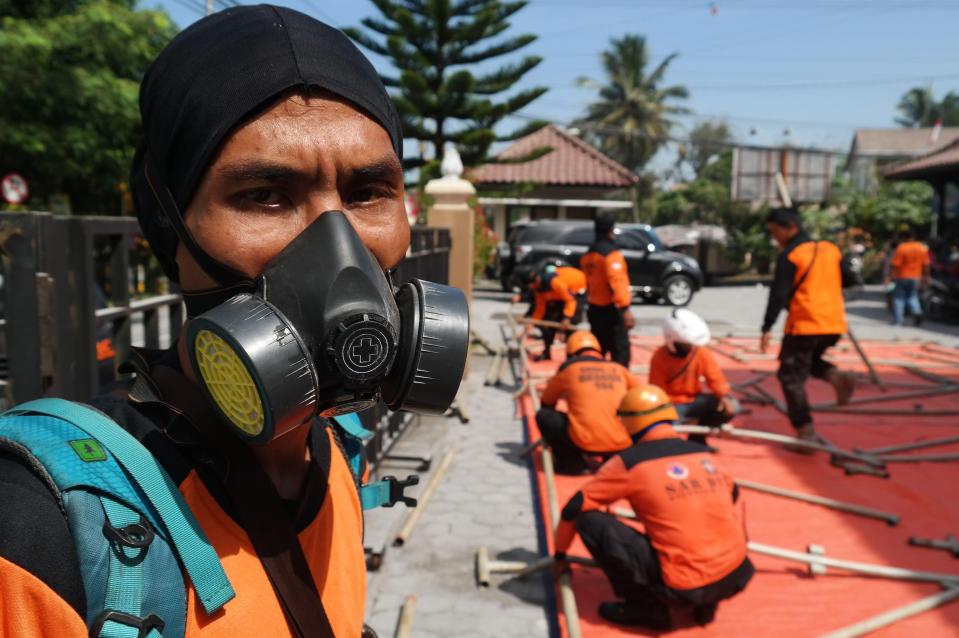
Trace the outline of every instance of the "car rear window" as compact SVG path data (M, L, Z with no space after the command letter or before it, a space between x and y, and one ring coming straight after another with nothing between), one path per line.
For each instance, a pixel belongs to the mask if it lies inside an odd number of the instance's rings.
M538 225L526 227L517 233L515 243L520 244L554 243L558 235L565 230L563 226L553 225Z

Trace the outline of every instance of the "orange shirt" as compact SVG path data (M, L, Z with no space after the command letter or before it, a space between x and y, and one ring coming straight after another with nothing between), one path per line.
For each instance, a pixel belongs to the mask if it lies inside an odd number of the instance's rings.
M558 267L556 272L548 276L548 289L535 291L533 319L541 319L545 316L547 303L558 301L564 302L563 315L568 318L574 317L577 306L576 296L585 292L587 287L586 275L580 270L572 267Z
M664 424L656 427L640 442L609 459L564 509L562 519L556 529L555 551L565 553L575 536L575 519L581 512L600 509L621 499L628 500L657 554L664 583L675 590L697 589L719 581L740 566L746 558L746 536L742 518L733 500L734 482L715 462L712 455L701 446L678 438L669 425Z
M603 240L592 245L589 250L580 260L580 266L586 275L588 284L588 301L591 306L606 306L613 304L620 308L626 308L630 306L631 296L627 265L622 252L616 247L615 243L609 240Z
M564 362L557 374L550 379L541 397L543 406L554 406L559 399L566 399L570 438L577 447L584 451L602 453L619 451L629 447L632 442L628 433L616 415L619 404L628 390L638 386L639 381L618 363L601 359L597 356L585 355L571 358Z
M890 263L892 267L894 279L920 279L931 262L928 249L923 243L917 241L907 241L898 245Z
M708 347L694 347L686 357L678 357L672 354L665 345L654 351L649 368L649 383L658 386L669 394L672 402L682 404L692 402L701 392L701 380L705 379L710 391L719 399L730 393L730 386Z
M785 327L785 335L845 334L847 327L842 290L841 253L835 245L827 241L799 243L786 257L796 267L793 282L794 293L788 305L788 315Z

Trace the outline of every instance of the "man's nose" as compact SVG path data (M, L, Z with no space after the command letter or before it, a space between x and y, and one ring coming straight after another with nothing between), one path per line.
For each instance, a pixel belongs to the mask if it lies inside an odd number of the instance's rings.
M311 224L323 214L332 211L337 211L346 212L342 198L336 189L319 189L310 193L307 199L307 224Z

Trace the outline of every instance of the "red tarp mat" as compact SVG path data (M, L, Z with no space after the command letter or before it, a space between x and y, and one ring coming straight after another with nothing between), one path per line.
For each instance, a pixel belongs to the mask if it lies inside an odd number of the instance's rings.
M959 574L959 561L945 551L911 547L906 542L910 535L942 539L949 533L959 534L959 463L889 463L890 479L863 475L847 476L824 455L802 456L769 444L711 439L723 467L735 477L860 504L900 515L899 526L775 496L743 489L750 540L802 552L808 544L822 545L829 557L915 569ZM835 570L823 576L810 577L804 564L751 554L757 573L743 594L721 604L715 622L704 628L693 626L670 631L673 636L819 636L938 592L939 586L866 577ZM879 447L959 434L959 416L896 416L819 413L813 415L819 432L842 449ZM870 342L862 344L871 358L885 363L875 366L891 394L936 387L932 383L891 364L908 363L933 374L959 381L959 350L924 348L920 343ZM601 570L574 565L573 582L584 637L647 634L611 625L597 615L598 603L615 598ZM717 339L717 359L732 383L741 383L777 366L772 357L755 357L757 339ZM876 636L959 636L959 601L874 632ZM773 407L744 403L751 412L733 420L737 427L793 434L787 419ZM959 410L959 393L935 397L863 404L856 407L937 410ZM646 365L660 338L633 336L633 366ZM866 372L847 339L830 352L844 369ZM560 510L588 477L555 477ZM552 530L540 453L533 454L545 530ZM813 404L835 401L830 385L811 379L806 386ZM519 408L527 418L529 441L540 438L530 400L523 394ZM555 372L563 352L556 346L553 361L529 363L536 378ZM919 450L903 454L958 453L959 444ZM782 397L775 375L759 384L775 397ZM855 397L881 396L876 386L861 383ZM578 538L569 554L589 556ZM560 629L566 636L565 621L560 607ZM546 535L552 553L552 533Z

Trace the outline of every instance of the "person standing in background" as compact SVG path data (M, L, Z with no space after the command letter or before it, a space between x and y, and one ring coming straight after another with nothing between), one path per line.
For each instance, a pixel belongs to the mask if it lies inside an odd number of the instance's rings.
M922 310L919 298L920 287L929 284L930 274L930 260L928 247L916 239L915 229L910 228L902 233L902 240L897 247L890 262L890 272L886 280L887 285L893 283L892 297L893 325L899 326L903 324L906 306L908 307L916 327L922 324Z
M635 319L630 310L631 294L626 261L615 240L615 220L612 215L600 213L595 220L595 240L579 263L587 278L589 307L587 313L591 331L598 339L604 354L609 353L613 360L628 368L630 359L630 345L628 332L635 324Z

